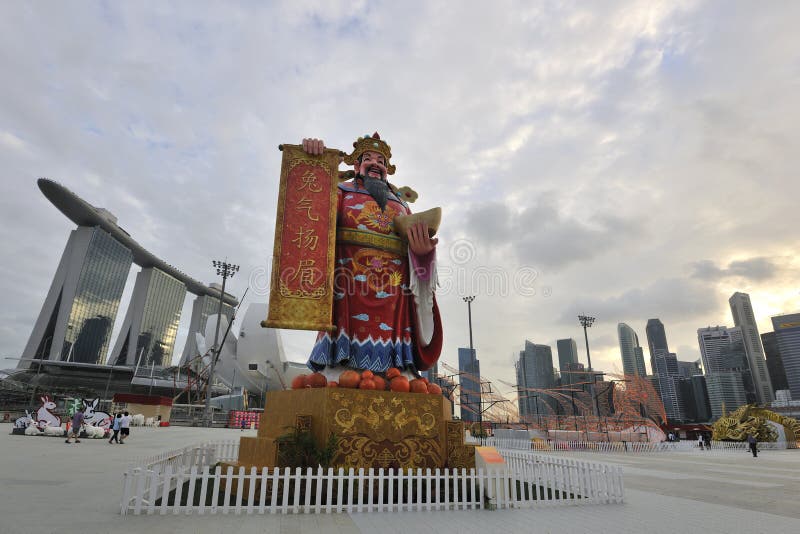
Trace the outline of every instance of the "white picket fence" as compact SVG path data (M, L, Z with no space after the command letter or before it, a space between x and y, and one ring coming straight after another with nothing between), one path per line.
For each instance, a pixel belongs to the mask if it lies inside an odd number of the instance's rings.
M622 503L624 496L621 467L561 458L555 458L522 451L501 451L508 468L487 473L476 469L357 470L266 468L262 470L214 466L219 461L234 460L238 453L238 441L227 441L198 445L144 459L125 472L121 505L121 514L226 514L379 512L511 508L571 504Z
M677 442L598 442L576 441L535 441L520 439L496 438L491 437L484 440L485 444L500 449L535 451L541 453L564 452L582 452L638 454L684 451L700 451L697 441L686 440ZM743 442L732 442L712 441L710 451L748 451L748 444ZM794 442L759 442L757 447L761 450L780 450L797 447Z

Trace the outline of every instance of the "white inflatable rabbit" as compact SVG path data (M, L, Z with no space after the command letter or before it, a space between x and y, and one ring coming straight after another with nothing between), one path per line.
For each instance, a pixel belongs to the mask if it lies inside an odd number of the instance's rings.
M36 436L44 434L38 427L35 420L31 420L27 426L25 430L25 435L30 436Z
M39 428L43 428L46 426L57 427L61 427L61 418L55 415L50 410L56 409L56 403L51 400L48 396L39 397L43 405L37 410L36 417Z
M64 429L60 425L56 426L45 423L44 431L44 435L49 436L62 437L64 434Z
M25 410L26 415L15 420L15 428L28 428L31 423L36 421L35 420L28 410Z
M111 427L112 421L111 417L108 413L101 411L97 411L96 408L99 402L99 398L95 398L91 403L85 399L82 400L85 408L84 415L84 420L87 425L98 426L107 429Z
M84 430L88 438L96 439L105 437L105 429L101 427L91 425L85 423L83 426L83 430Z

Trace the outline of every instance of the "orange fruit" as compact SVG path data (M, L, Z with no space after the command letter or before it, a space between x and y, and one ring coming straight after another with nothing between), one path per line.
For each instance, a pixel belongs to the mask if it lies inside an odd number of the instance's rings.
M410 392L410 385L409 381L406 377L402 376L397 376L390 381L390 387L391 391L400 392Z
M291 385L292 389L301 389L305 388L306 384L306 376L308 375L302 374L300 375L295 377L292 381Z
M385 375L388 380L392 380L392 379L401 375L401 373L399 369L395 367L393 367L388 369Z
M335 381L332 381L328 382L327 386L331 388L335 388L338 387L338 383Z
M313 388L321 388L327 386L327 379L322 373L316 372L306 378L306 385Z
M371 379L374 381L375 385L375 389L379 391L384 391L386 388L386 381L381 377L376 375Z
M373 390L376 389L376 385L373 379L372 378L368 378L366 379L362 379L359 386L359 389L369 390Z
M361 378L358 373L354 370L346 370L340 374L338 382L340 387L349 388L358 388Z
M374 373L372 371L368 370L364 370L361 374L362 381L364 379L370 379L374 377Z
M413 393L426 393L428 392L426 383L421 379L415 379L410 382L410 391Z
M429 394L434 394L441 395L442 391L441 387L436 384L429 384L428 383L427 388Z

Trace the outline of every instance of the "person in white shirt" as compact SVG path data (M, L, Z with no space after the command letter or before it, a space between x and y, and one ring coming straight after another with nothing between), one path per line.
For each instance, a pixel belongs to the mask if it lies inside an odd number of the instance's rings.
M130 426L131 418L129 412L125 411L120 422L120 439L119 443L123 444L128 437L130 433Z

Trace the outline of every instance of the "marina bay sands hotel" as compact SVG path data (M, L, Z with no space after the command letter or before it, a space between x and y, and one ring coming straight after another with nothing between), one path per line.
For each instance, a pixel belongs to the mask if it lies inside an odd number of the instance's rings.
M182 357L182 362L196 355L195 333L204 333L208 316L217 314L221 289L217 284L205 285L163 261L145 249L117 224L116 217L103 208L94 207L56 182L43 178L38 180L39 189L59 210L78 226L71 233L45 300L19 363L19 368L32 368L36 361L71 362L78 364L167 367L171 365L180 318L187 292L195 296L187 341ZM133 293L116 342L110 347L112 330L116 319L126 281L133 262L142 268L136 277ZM238 303L235 297L226 293L223 297L223 313L230 320L234 308Z

